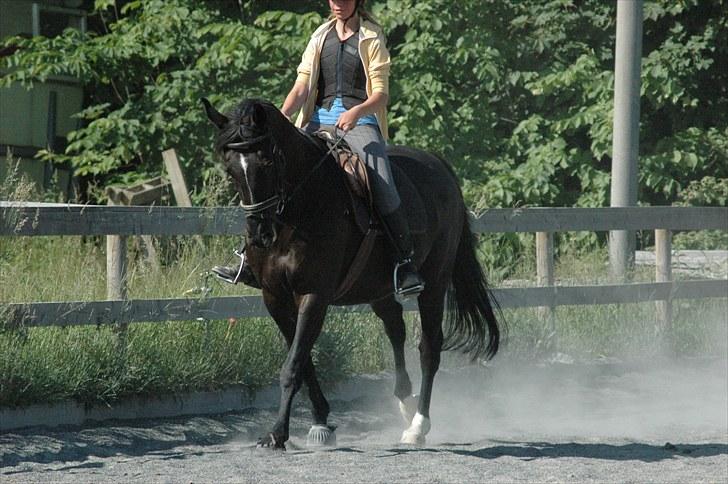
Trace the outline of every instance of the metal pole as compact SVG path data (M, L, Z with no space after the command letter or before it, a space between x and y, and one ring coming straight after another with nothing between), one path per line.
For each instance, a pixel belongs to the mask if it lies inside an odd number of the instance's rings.
M618 0L617 5L617 24L616 31L613 142L610 205L614 207L634 206L637 202L638 174L639 122L643 8L643 0ZM610 267L613 278L625 279L629 266L634 262L635 236L634 231L610 231L609 243Z

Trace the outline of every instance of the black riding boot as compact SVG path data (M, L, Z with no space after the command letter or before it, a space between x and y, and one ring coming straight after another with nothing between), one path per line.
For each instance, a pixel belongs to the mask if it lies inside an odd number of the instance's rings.
M234 284L241 282L251 287L260 289L261 286L248 264L245 255L244 248L242 252L236 251L236 255L240 255L240 264L236 266L216 266L212 268L212 272L220 279L227 283Z
M395 268L395 295L402 297L406 297L418 294L424 289L424 282L413 263L414 249L411 237L408 223L401 207L399 207L394 212L381 216L397 251L398 262Z

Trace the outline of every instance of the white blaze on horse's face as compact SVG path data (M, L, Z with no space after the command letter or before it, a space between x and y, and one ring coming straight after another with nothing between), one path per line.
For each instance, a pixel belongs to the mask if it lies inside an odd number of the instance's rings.
M246 183L245 184L248 188L251 200L250 204L254 203L252 190L250 187L248 176L248 166L255 161L256 155L252 153L238 153L239 163L243 171Z

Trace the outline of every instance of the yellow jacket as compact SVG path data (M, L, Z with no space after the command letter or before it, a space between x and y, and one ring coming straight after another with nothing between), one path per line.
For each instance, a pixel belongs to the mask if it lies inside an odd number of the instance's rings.
M369 21L362 19L360 23L359 34L359 51L366 77L366 92L369 97L375 92L379 92L389 95L389 80L390 56L386 46L386 40L380 27ZM296 126L303 127L309 120L315 108L320 64L320 56L324 41L330 29L334 28L336 20L332 19L319 27L313 34L303 54L301 62L297 69L297 77L296 82L300 82L308 86L308 94L305 102L296 120ZM386 111L386 106L375 113L383 138L388 139Z

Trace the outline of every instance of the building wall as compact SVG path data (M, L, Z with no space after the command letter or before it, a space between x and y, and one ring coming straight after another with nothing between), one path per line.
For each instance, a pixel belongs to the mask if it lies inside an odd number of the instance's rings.
M57 167L33 158L37 151L51 146L60 151L65 147L65 135L79 127L79 121L71 116L82 109L83 99L83 89L79 82L72 78L58 76L50 78L44 83L36 83L29 91L17 84L0 89L0 178L5 179L10 164L19 161L18 169L44 190L52 187L59 190L67 197L71 196L71 171L69 167ZM43 33L67 27L82 28L84 20L71 9L81 3L77 0L0 0L0 40L15 35L34 35L33 4L38 4L42 16L36 26ZM49 114L55 109L55 123L49 125ZM8 149L12 151L12 157L7 156Z

